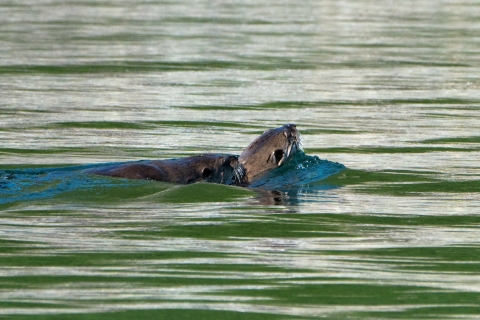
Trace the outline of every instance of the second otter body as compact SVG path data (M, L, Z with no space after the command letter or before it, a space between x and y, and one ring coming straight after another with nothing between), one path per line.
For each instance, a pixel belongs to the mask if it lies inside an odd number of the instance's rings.
M103 167L86 171L90 173L121 178L140 179L162 181L182 184L186 184L203 181L207 182L231 184L235 175L234 170L238 165L238 158L232 155L216 154L202 154L202 155L187 157L178 159L174 159L151 161L139 162Z

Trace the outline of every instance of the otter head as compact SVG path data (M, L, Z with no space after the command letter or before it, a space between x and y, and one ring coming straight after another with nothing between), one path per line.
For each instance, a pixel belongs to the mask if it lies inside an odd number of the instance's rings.
M238 162L239 162L235 172L237 183L241 185L247 185L265 173L286 163L297 151L302 149L300 134L294 124L287 124L278 128L265 131L262 135L253 141L243 152L239 157Z

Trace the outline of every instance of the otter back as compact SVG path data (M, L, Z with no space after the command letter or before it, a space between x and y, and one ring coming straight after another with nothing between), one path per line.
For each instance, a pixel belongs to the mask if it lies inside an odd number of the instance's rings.
M107 176L135 179L141 179L161 181L185 184L203 181L215 183L231 183L235 176L234 170L238 165L238 159L235 155L215 154L203 154L201 155L188 157L177 159L173 159L152 161L129 163L92 169L87 171L89 173Z

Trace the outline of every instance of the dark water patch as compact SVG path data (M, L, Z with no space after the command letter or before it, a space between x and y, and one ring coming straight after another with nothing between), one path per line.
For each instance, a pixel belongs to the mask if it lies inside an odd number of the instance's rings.
M423 183L414 183L392 184L384 184L376 186L363 186L360 192L371 193L395 196L417 196L426 193L480 193L480 180L471 180L469 181L439 181Z
M31 164L1 164L0 167L0 176L2 176L2 174L10 173L14 172L18 170L26 170L30 172L40 171L45 170L49 171L50 169L54 169L54 170L59 168L63 169L67 169L76 167L77 166L72 166L72 164L55 164L37 165L33 169ZM82 166L78 166L78 168L84 167Z
M257 110L271 110L286 109L284 110L293 109L299 109L321 107L328 106L332 106L338 103L343 104L343 103L347 104L347 102L339 101L273 101L271 102L266 102L257 104L239 105L235 106L235 108Z
M34 242L26 240L25 241L0 239L0 254L5 256L0 259L0 265L2 265L2 262L8 260L7 255L21 254L30 250L32 246L39 246L39 243ZM1 213L0 217L4 217L5 215ZM0 221L0 226L4 225Z
M310 129L303 129L302 127L301 134L307 136L305 135L325 134L339 134L343 135L356 134L361 134L366 132L368 131L362 131L358 130L332 129L325 128L325 129L320 128ZM316 149L309 149L309 151L312 150L318 150Z
M274 101L255 104L221 105L204 105L182 106L178 106L178 108L184 108L188 109L193 108L201 110L224 110L230 108L234 108L237 110L258 110L283 109L297 109L321 107L330 107L341 106L360 107L381 106L404 105L410 105L441 106L442 109L463 110L478 110L480 104L480 100L474 99L444 98L434 98L428 99L411 98L407 99L371 99L359 100L355 99L349 100L327 100L305 101Z
M448 272L456 272L460 275L468 277L469 276L477 276L480 265L480 248L470 247L463 247L457 244L456 246L438 247L426 247L406 248L386 250L381 250L382 256L388 257L389 254L393 261L384 263L396 265L403 255L404 259L401 260L413 259L417 258L419 260L414 263L404 263L401 268L402 270L423 271ZM378 253L373 253L372 257L378 257ZM394 262L395 258L398 261Z
M397 171L372 171L346 170L340 174L326 179L323 183L330 183L334 185L343 186L348 185L359 186L354 190L361 192L397 196L417 196L422 193L475 193L480 192L480 180L458 181L447 181L436 178L439 174L435 172Z
M460 68L465 67L471 67L472 65L467 63L449 62L438 62L430 60L424 59L426 60L403 60L397 59L399 60L379 60L375 63L371 64L382 68L395 67L410 67L414 66L433 67L453 68L458 67ZM365 64L370 65L362 60L360 63L364 68ZM353 63L347 63L347 65L354 65Z
M471 316L475 319L480 313L480 308L474 303L470 303L476 298L474 293L467 293L463 294L459 292L450 294L445 293L435 298L433 294L437 293L432 291L430 301L429 303L416 305L398 306L391 311L365 312L361 314L362 318L369 319L446 319L450 318L454 319L459 317L467 317ZM416 296L416 292L413 288L411 296ZM457 303L459 297L462 302L461 303ZM455 300L455 303L450 302ZM360 316L358 313L356 316Z
M199 183L184 186L183 185L174 187L150 197L149 200L158 201L165 203L196 203L219 202L237 201L240 199L247 197L251 197L255 194L253 191L243 188L229 186L217 184Z
M230 109L241 110L252 110L289 109L302 109L302 108L319 106L323 104L328 104L325 102L319 102L297 101L273 101L269 102L254 104L255 103L250 104L228 105L205 105L183 106L178 106L178 108L186 108L188 109L193 108L201 110L226 110ZM328 105L332 105L329 102Z
M200 128L204 129L213 127L214 128L218 127L219 128L251 128L251 125L244 124L239 122L229 122L223 121L219 122L209 121L187 121L189 120L181 121L164 121L158 120L160 121L154 120L156 121L146 121L145 123L154 125L162 127L177 127L186 128L184 127L191 128Z
M65 190L56 197L56 201L61 203L63 202L84 203L82 204L91 203L107 204L110 203L123 203L142 197L157 193L167 189L172 186L166 183L141 180L119 179L99 179L96 177L92 179L85 178L81 186L75 183L72 188Z
M97 156L100 154L105 154L115 156L116 159L121 157L128 158L139 156L140 157L144 157L149 154L155 157L158 157L158 152L163 151L171 151L168 149L140 147L142 148L131 148L108 146L100 146L98 147L60 147L44 149L9 148L0 148L0 155L4 154L5 156L16 155L27 157L30 155L55 155L66 154L72 156ZM1 164L0 169L14 169L16 168L25 167L25 165L21 166L22 165ZM58 164L56 165L52 165L49 167L58 167L64 165ZM31 168L31 165L27 166Z
M352 234L345 230L344 225L336 225L332 223L326 223L324 219L315 219L319 218L316 214L315 217L301 218L288 217L280 216L262 217L260 221L256 219L244 220L241 219L237 220L234 216L227 218L206 218L190 219L189 225L178 225L164 226L161 230L151 231L119 231L119 235L130 237L139 237L142 235L152 238L158 239L163 237L174 238L192 237L196 239L206 239L219 240L238 239L239 241L257 238L282 239L289 238L294 239L303 239L323 237L330 238L340 238L352 236ZM270 245L274 247L283 248L290 247L281 241L277 244L271 241Z
M213 79L209 81L208 82L191 84L177 83L170 83L165 86L187 87L202 87L217 88L222 87L227 88L231 88L246 87L251 84L250 82L246 81L231 79Z
M57 267L74 266L78 267L101 266L118 266L119 262L126 263L137 261L160 261L169 262L170 259L173 262L178 259L213 259L228 258L228 254L224 254L216 252L173 251L138 251L122 253L123 252L102 252L101 248L96 252L81 252L59 253L52 255L42 254L36 245L30 242L31 246L25 250L31 250L25 253L6 257L0 260L0 265L4 267L20 265L46 267ZM123 236L122 232L116 232L112 231L112 233Z
M116 62L111 63L56 65L34 65L0 66L0 74L53 74L57 75L68 74L88 74L111 73L139 73L169 71L201 70L208 69L216 69L231 68L232 63L216 61L188 62L146 62L136 61L134 62L124 61L120 63Z
M347 100L337 102L335 101L336 104L345 105L373 106L382 105L388 106L391 105L439 105L443 108L451 105L455 105L455 110L460 109L466 108L474 110L478 110L478 107L466 107L466 105L476 105L480 104L480 100L478 99L457 98L445 97L441 97L439 98L434 98L426 99L418 98L396 99L378 99L356 100L351 101Z
M472 115L468 114L461 114L443 113L439 113L436 111L430 111L432 112L425 113L425 116L430 119L431 118L432 119L436 118L439 119L443 119L446 121L452 120L455 119L471 119L472 117Z
M55 114L59 112L50 110L34 109L30 109L27 107L17 107L14 109L6 109L0 110L0 115L16 115L29 113L38 114ZM30 90L31 89L27 90L30 91ZM48 90L51 91L51 89Z
M480 150L480 144L478 148L472 148L471 146L463 148L455 147L433 147L429 146L421 147L376 147L341 147L319 148L311 148L305 149L310 153L336 153L359 154L417 154L421 153L442 152L476 152Z
M50 129L54 129L55 127L66 128L78 128L99 129L131 129L140 130L151 129L152 127L144 123L132 122L127 122L105 121L93 121L89 122L58 122L50 125L46 128Z
M419 171L397 170L368 171L349 169L339 174L325 180L325 182L333 182L341 184L342 180L346 184L373 182L409 182L430 181L434 181L434 177L439 173L430 171Z
M480 266L480 248L472 246L459 244L455 245L443 246L434 245L430 246L407 245L397 248L373 248L369 250L363 250L359 248L353 251L328 251L328 254L335 256L352 256L352 263L370 262L382 265L383 269L394 268L396 271L408 274L409 272L418 273L425 271L434 271L440 273L450 274L454 273L460 277L467 277L476 275ZM415 230L404 225L399 227L403 231ZM447 230L451 230L448 225L443 225ZM362 257L361 259L353 260L357 257ZM439 232L439 236L446 235ZM458 230L459 234L463 231Z
M368 100L367 104L376 101L378 105L441 105L443 109L445 105L448 107L448 105L455 105L455 110L466 108L468 109L477 110L479 107L466 107L466 105L476 105L480 104L480 99L463 98L442 97L438 98L434 98L426 99L419 98L397 99L390 99L372 100Z
M396 171L369 171L347 170L339 174L327 179L323 182L341 186L348 185L355 185L359 187L354 190L361 192L395 196L417 196L422 193L475 193L480 192L480 181L476 180L462 181L446 181L436 178L439 173L431 172L417 172L413 171L409 172Z
M371 48L375 49L380 48L390 48L394 49L403 48L411 48L411 44L401 43L388 43L378 42L376 43L349 43L341 44L343 43L338 44L338 47L355 48ZM433 44L423 44L422 48L434 48L434 49L443 47L441 45Z
M315 102L299 101L274 101L272 102L268 102L252 105L250 106L253 107L258 110L271 109L288 109L292 108L295 109L309 107L315 106L316 104Z
M259 264L225 263L206 264L202 263L180 263L176 264L174 260L173 262L168 264L169 268L180 270L184 272L188 270L192 273L207 272L211 272L215 273L218 272L227 271L232 273L235 272L248 274L251 273L269 273L273 274L278 273L293 272L306 272L310 271L307 268L303 269L293 268L295 267L284 268L273 265L263 264ZM249 281L242 281L238 279L232 279L232 281L238 282L245 282Z
M479 149L480 147L480 136L470 136L468 137L451 137L445 138L429 139L421 141L420 142L420 143L431 144L439 144L466 143L472 143L479 144ZM477 149L471 148L474 150L479 150Z
M54 154L65 154L63 153L74 154L89 153L93 150L89 148L75 147L57 147L59 148L37 149L12 148L0 148L0 154L47 154L45 155ZM9 166L8 164L4 166Z
M347 278L342 278L347 283L339 283L336 281L328 284L328 280L321 283L315 282L327 279L318 278L302 279L306 281L311 280L313 284L302 283L301 285L287 279L283 282L284 286L280 287L268 288L259 291L243 290L236 290L226 291L226 294L233 294L237 296L247 295L248 296L267 296L271 299L270 304L279 305L286 302L304 305L321 306L333 306L337 305L348 306L396 306L392 308L398 308L404 305L406 309L414 309L405 314L409 315L411 311L414 315L415 305L424 306L434 306L445 303L449 304L452 300L461 305L458 308L457 312L461 310L464 305L471 305L478 297L478 293L472 292L450 292L450 290L434 289L424 285L420 284L416 286L401 285L375 284L348 283ZM353 313L346 308L338 313L344 316ZM363 313L356 311L357 316ZM397 302L402 301L401 305Z
M410 184L416 182L430 182L437 181L434 176L439 174L435 172L415 171L397 171L393 170L383 171L367 171L348 169L334 176L326 178L322 183L329 183L342 186L345 185L363 185L367 183L382 183L383 186L386 183L408 183Z
M252 280L248 278L226 277L216 274L216 267L212 265L211 270L204 267L204 260L200 263L180 263L171 265L162 260L153 260L154 264L150 265L151 261L137 260L117 261L117 266L102 265L102 260L97 261L97 265L78 266L74 265L56 266L38 266L39 274L26 274L19 277L14 275L1 277L5 282L0 285L0 289L17 289L31 290L36 288L43 291L45 286L61 286L67 283L72 284L75 289L86 289L82 284L90 284L94 288L120 288L124 293L125 287L138 286L145 288L155 288L157 292L162 291L176 291L184 286L241 286L256 285L265 285L265 282ZM235 264L226 263L227 270L223 272L227 274L235 272ZM143 270L134 271L130 269L131 265L138 265L144 263ZM97 297L103 303L111 302L111 297ZM162 295L157 298L150 297L158 301L172 300ZM205 298L210 290L202 289L201 297ZM122 304L128 304L129 300L122 299ZM272 268L272 274L281 272ZM73 297L68 300L73 300L77 297ZM232 267L232 272L227 269ZM215 291L224 292L220 289ZM96 282L100 285L95 286ZM177 290L168 290L170 288ZM136 300L133 294L132 298Z
M230 18L222 17L205 17L184 16L180 17L174 18L170 17L162 20L168 22L178 23L197 24L201 25L204 24L227 25L279 25L286 24L290 25L292 23L290 21L280 20L271 21L257 18L253 17L245 17L241 19ZM308 22L301 21L295 23L305 24Z
M117 42L140 43L147 41L154 41L159 40L168 36L169 35L164 35L156 33L157 34L152 34L144 33L140 36L134 33L122 32L123 33L105 34L101 35L79 36L70 36L68 40L79 41L85 41L94 42L98 41L99 43L106 42L119 43Z
M19 277L2 277L6 283L6 289L13 289L15 283L17 289L22 288L26 290L35 287L41 288L48 285L55 286L61 286L67 283L76 284L75 287L82 287L77 283L91 283L93 287L95 283L100 283L103 288L122 286L145 286L157 288L157 291L161 288L189 286L220 286L224 285L237 286L247 285L252 282L247 279L227 279L211 277L206 278L199 275L202 271L188 270L188 264L182 271L173 276L170 272L164 272L167 274L162 275L162 270L158 267L156 271L139 272L134 274L129 272L119 275L118 268L105 266L103 271L99 268L94 270L98 272L88 272L88 267L62 266L39 267L39 269L46 269L50 268L59 271L65 271L69 268L73 269L78 268L77 273L72 275L66 274L56 274L52 272L51 274L25 275L20 279ZM111 302L108 296L100 300L103 303ZM164 297L159 297L158 300L171 300ZM126 304L130 301L122 299L122 303ZM83 275L82 268L86 271ZM102 267L100 262L99 267Z
M232 69L251 70L264 70L307 69L315 69L316 65L309 63L286 58L270 57L262 57L262 59L243 61L208 60L179 62L145 61L137 61L107 62L92 64L75 64L53 65L6 65L0 66L0 74L50 74L54 75L77 74L112 74L169 72L178 71L195 71Z
M377 99L355 100L347 100L333 101L339 105L357 105L361 106L394 105L442 105L440 106L449 105L457 105L461 107L465 105L480 104L480 100L476 99L459 98L445 97L441 97L437 98L431 98L427 99L417 98L395 99ZM476 110L477 108L473 108Z
M402 214L400 215L390 214L386 215L382 213L358 214L345 214L341 215L335 214L311 214L303 216L293 215L291 219L311 219L312 223L327 224L357 226L363 228L368 228L371 230L386 230L390 229L395 230L406 229L420 227L440 227L469 228L478 226L480 222L479 216L475 215L448 215L445 213L442 215L417 215L413 211L411 215ZM289 218L289 215L284 214L282 217ZM361 229L364 231L367 229ZM358 248L355 252L359 250Z

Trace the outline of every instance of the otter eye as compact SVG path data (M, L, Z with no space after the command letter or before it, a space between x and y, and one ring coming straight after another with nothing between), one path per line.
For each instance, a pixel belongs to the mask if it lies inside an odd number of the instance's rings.
M207 178L211 177L213 172L212 171L212 170L208 168L204 168L202 172L202 174L203 178Z
M275 162L278 164L282 160L284 155L284 151L281 149L276 149L274 152Z

